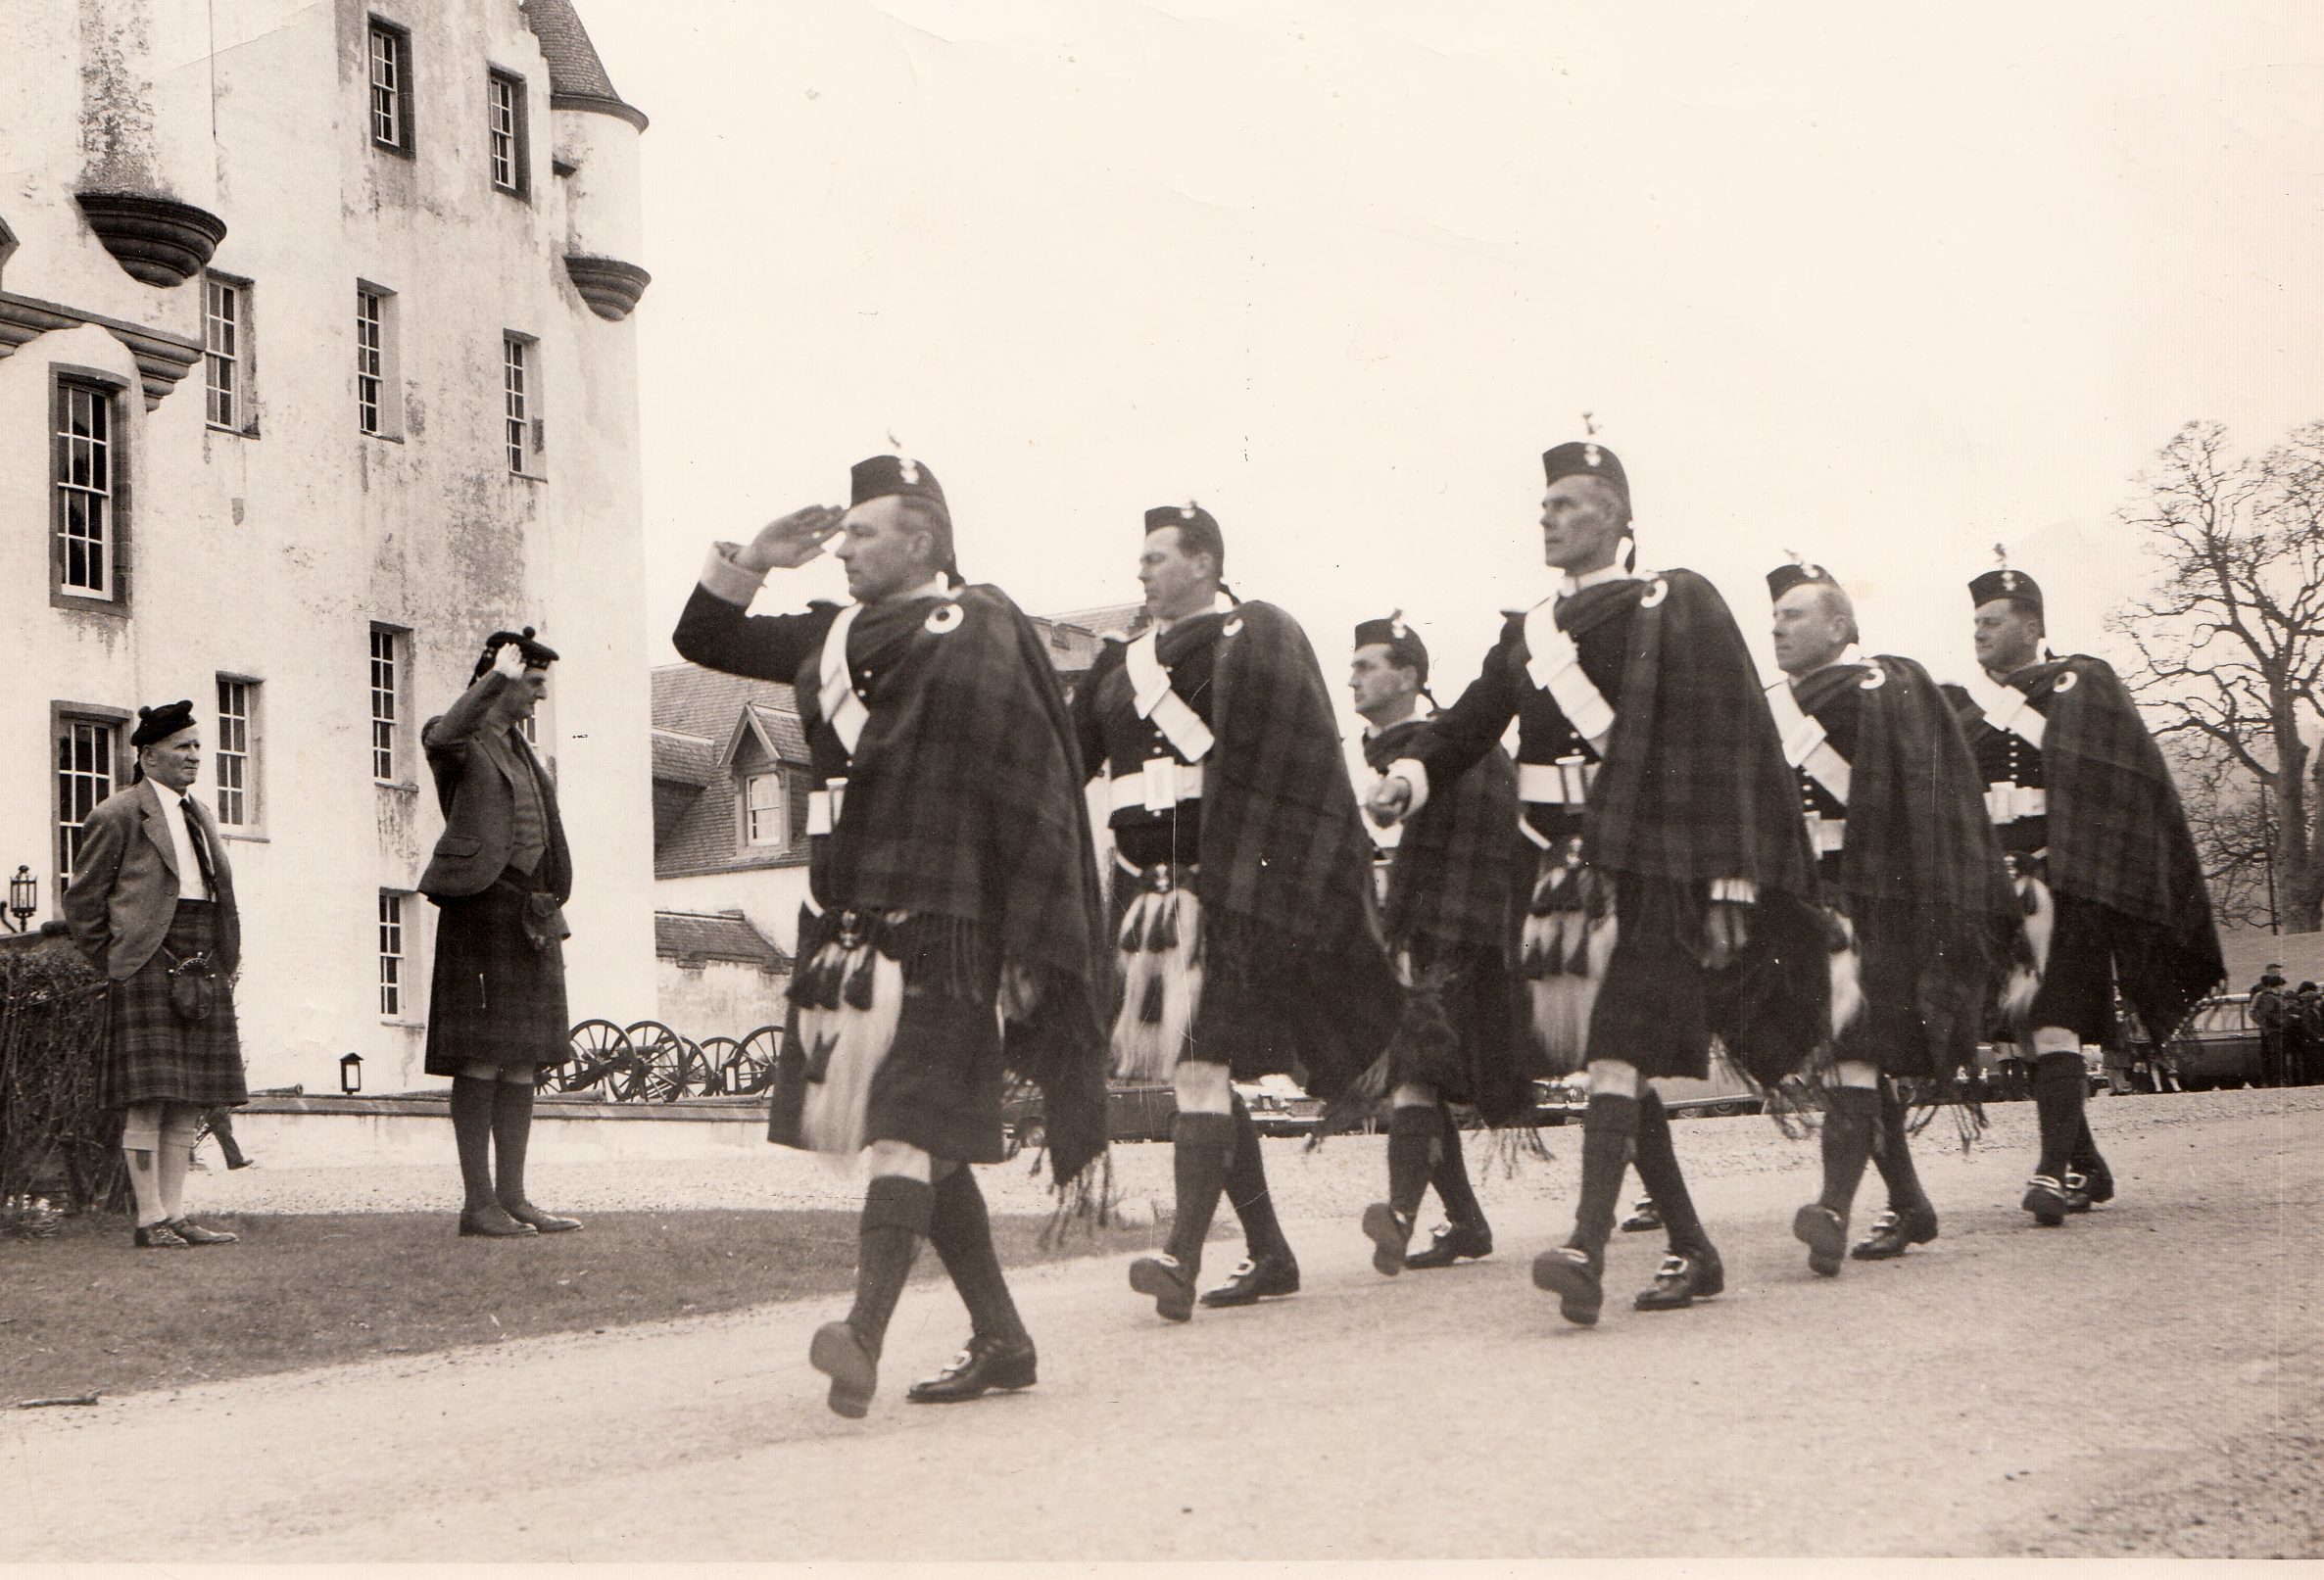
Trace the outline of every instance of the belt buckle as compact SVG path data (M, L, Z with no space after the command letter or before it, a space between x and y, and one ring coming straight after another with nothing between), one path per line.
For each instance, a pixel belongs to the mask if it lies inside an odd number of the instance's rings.
M1173 758L1162 755L1145 759L1141 769L1144 807L1147 811L1157 813L1174 809L1179 799L1179 763Z

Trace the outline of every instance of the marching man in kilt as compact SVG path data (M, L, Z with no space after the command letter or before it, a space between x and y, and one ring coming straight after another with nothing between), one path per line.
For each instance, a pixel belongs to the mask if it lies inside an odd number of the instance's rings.
M2203 873L2168 768L2117 676L2104 660L2081 653L2058 658L2044 652L2044 596L2032 577L2005 565L1970 582L1976 664L1962 720L1987 792L1988 809L2019 898L2024 921L2001 1005L2007 1033L2031 1051L2041 1151L2021 1206L2045 1227L2113 1196L2113 1178L2089 1130L2083 1045L2110 1039L2116 987L2157 1051L2165 1046L2192 1008L2225 977Z
M1574 1323L1595 1323L1603 1304L1603 1259L1625 1171L1632 1160L1666 1225L1670 1250L1653 1286L1635 1297L1638 1310L1674 1310L1723 1290L1723 1269L1685 1188L1654 1076L1704 1077L1715 1032L1749 1074L1767 1083L1794 1071L1829 1032L1825 936L1796 793L1749 653L1729 612L1708 581L1681 569L1642 577L1628 568L1631 494L1615 454L1587 440L1547 451L1541 522L1545 562L1564 573L1559 592L1529 611L1511 613L1476 683L1422 729L1409 756L1392 764L1369 802L1379 822L1413 816L1461 779L1517 720L1523 826L1540 852L1520 953L1537 1039L1553 1066L1588 1069L1580 1197L1570 1242L1536 1257L1532 1276Z
M1077 694L1075 709L1086 772L1107 776L1115 852L1114 912L1125 987L1112 1037L1117 1077L1173 1082L1178 1104L1173 1132L1176 1215L1163 1252L1137 1260L1128 1279L1170 1321L1190 1318L1204 1243L1223 1191L1243 1223L1246 1257L1227 1282L1200 1295L1205 1307L1236 1307L1298 1290L1300 1270L1271 1202L1257 1131L1232 1081L1289 1072L1320 1098L1334 1098L1387 1047L1401 1017L1402 990L1380 938L1371 887L1371 844L1358 812L1328 690L1309 643L1287 613L1266 602L1236 602L1222 588L1223 537L1211 513L1192 504L1148 510L1138 572L1152 625L1134 642L1107 646Z
M1469 1180L1451 1102L1472 1105L1493 1125L1528 1122L1532 1106L1531 1059L1514 960L1519 869L1525 844L1517 831L1516 773L1505 751L1496 746L1404 825L1387 863L1382 931L1408 983L1435 997L1458 1035L1435 1056L1389 1073L1388 1199L1367 1209L1363 1224L1375 1243L1375 1269L1391 1277L1403 1268L1436 1269L1491 1254L1492 1234ZM1408 753L1425 722L1417 703L1428 683L1428 653L1419 635L1393 615L1356 626L1350 684L1356 711L1368 721L1362 747L1368 764L1378 774ZM1420 1202L1432 1184L1447 1215L1427 1249L1407 1254Z
M1767 693L1831 911L1833 1040L1818 1072L1824 1087L1822 1195L1796 1213L1793 1232L1809 1248L1810 1269L1827 1278L1841 1271L1851 1207L1867 1160L1875 1162L1888 1193L1888 1208L1851 1254L1861 1260L1887 1260L1937 1237L1937 1218L1910 1158L1905 1082L1947 1084L1974 1059L2016 915L1985 813L1983 786L1946 698L1922 667L1906 657L1862 654L1852 601L1828 572L1816 564L1791 563L1768 573L1775 659L1786 677Z
M109 982L108 1033L99 1082L101 1106L124 1112L121 1142L135 1202L134 1246L170 1249L234 1243L239 1236L190 1222L182 1210L183 1187L204 1111L238 1106L247 1100L231 983L240 963L240 926L230 864L212 812L188 793L199 774L203 750L190 700L142 709L129 742L137 757L132 783L96 806L84 822L63 909L76 946Z
M1041 1083L1053 1178L1065 1188L1104 1153L1101 910L1070 719L1040 636L1003 592L958 578L948 505L933 472L909 458L882 455L853 467L849 508L807 507L770 523L748 546L715 545L672 639L685 658L730 673L793 684L819 786L808 801L811 897L800 913L791 1017L772 1085L771 1141L868 1161L854 1302L847 1317L818 1329L808 1359L830 1378L829 1408L850 1418L866 1414L889 1321L923 1238L932 1244L971 1316L972 1337L952 1365L907 1391L910 1403L950 1403L1034 1384L1037 1356L998 1263L985 1202L968 1164L1001 1162L1004 1073ZM835 537L854 602L770 617L745 614L768 569L805 565Z

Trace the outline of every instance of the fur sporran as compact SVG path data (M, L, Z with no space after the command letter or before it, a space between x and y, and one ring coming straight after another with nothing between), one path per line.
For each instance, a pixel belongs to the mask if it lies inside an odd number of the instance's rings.
M189 1024L198 1024L208 1019L213 1009L213 973L208 955L204 952L181 958L165 949L163 953L171 961L167 973L169 979L169 996L172 1008L178 1017Z

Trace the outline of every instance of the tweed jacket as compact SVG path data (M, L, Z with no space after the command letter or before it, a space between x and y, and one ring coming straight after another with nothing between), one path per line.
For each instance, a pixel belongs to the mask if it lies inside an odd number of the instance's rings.
M418 885L422 892L438 900L475 895L489 887L508 866L514 842L514 787L493 753L473 748L472 730L491 727L479 721L466 733L460 729L461 706L426 722L421 738L447 823ZM531 770L541 798L547 850L535 875L560 904L570 898L572 869L554 786L531 746L520 742L518 755Z
M168 933L180 887L175 841L163 801L149 781L142 780L100 802L86 820L75 873L62 903L74 942L90 962L113 982L129 979L151 960ZM201 826L213 860L219 941L213 964L219 975L230 976L239 968L239 921L229 859L214 816L191 794L185 800Z

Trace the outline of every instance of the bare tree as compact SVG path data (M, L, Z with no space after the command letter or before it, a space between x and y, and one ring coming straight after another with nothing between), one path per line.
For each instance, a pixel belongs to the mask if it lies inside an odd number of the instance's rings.
M2324 733L2324 420L2297 427L2283 443L2255 457L2234 455L2223 425L2192 422L2174 436L2141 479L2147 494L2120 513L2160 568L2156 592L2125 606L2111 621L2141 658L2124 682L2163 721L2157 732L2180 766L2191 817L2223 916L2258 921L2272 881L2275 913L2287 931L2314 931L2324 910L2324 764L2311 742Z

